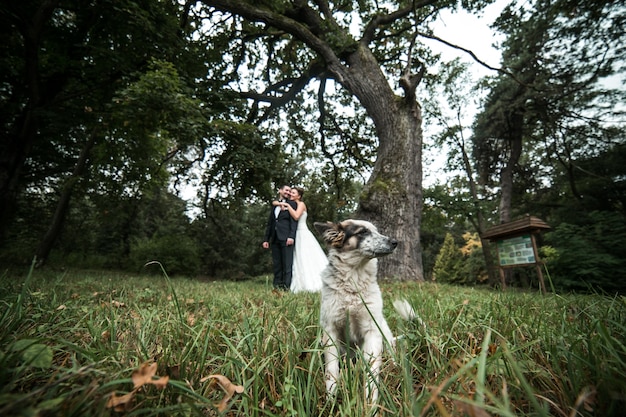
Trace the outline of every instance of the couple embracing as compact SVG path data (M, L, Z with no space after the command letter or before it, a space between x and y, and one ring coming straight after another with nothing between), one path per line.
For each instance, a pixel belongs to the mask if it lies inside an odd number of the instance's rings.
M307 226L307 206L302 200L304 189L283 185L279 190L280 199L273 202L267 224L263 245L265 249L271 248L274 274L273 284L275 289L290 290L294 292L307 291L319 291L322 285L321 272L328 263L326 255Z

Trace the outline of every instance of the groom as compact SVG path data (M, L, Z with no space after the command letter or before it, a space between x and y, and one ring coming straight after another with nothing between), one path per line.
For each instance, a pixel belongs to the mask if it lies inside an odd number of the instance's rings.
M266 249L271 248L274 274L273 285L275 289L282 290L289 290L291 285L294 247L294 243L297 229L297 223L291 216L288 210L283 209L279 206L273 206L269 216L262 246ZM280 201L286 202L296 210L297 204L289 198L291 189L288 185L284 185L279 189Z

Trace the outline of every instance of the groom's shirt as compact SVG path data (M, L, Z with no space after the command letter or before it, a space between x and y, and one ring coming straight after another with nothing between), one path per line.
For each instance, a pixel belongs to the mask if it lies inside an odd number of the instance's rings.
M282 209L282 208L279 204L277 207L276 205L274 212L275 218L278 218L279 214ZM283 202L285 200L281 199L280 198L279 202Z

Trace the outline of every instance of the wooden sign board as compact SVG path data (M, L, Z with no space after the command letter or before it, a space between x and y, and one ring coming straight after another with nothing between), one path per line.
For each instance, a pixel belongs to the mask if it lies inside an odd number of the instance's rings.
M520 236L497 241L498 254L500 266L504 267L511 266L527 265L536 263L536 258L532 240L530 235L522 235Z
M536 217L528 215L520 219L508 223L504 223L493 227L486 231L481 237L496 243L498 251L499 266L502 288L506 288L504 269L518 266L535 265L539 281L540 290L544 293L546 293L535 237L540 231L550 229L549 225L542 220Z

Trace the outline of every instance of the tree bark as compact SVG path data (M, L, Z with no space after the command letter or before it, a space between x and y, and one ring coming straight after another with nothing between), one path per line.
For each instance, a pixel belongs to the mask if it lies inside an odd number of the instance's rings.
M499 208L500 220L500 224L512 221L513 178L516 165L517 167L522 150L522 132L523 116L520 114L512 114L510 122L510 136L508 143L510 147L509 156L505 166L500 173L500 182L501 192ZM503 271L504 277L504 285L510 284L513 279L513 270L509 268Z
M473 224L480 238L483 256L487 270L489 283L494 286L500 281L499 277L499 273L491 248L489 240L481 238L486 230L486 222L485 217L479 203L480 199L478 193L478 188L474 176L474 172L465 144L465 140L462 135L461 129L460 138L456 141L461 153L464 169L467 176L471 196L475 212L473 217L470 217L470 220Z
M390 235L399 241L398 247L393 255L379 259L379 273L381 277L402 280L424 281L420 237L420 226L422 210L422 148L421 109L411 94L404 98L394 95L376 60L369 50L362 46L350 59L350 77L345 76L344 86L358 98L374 122L379 140L376 161L371 175L362 192L356 216L374 223L382 233Z
M379 273L381 277L403 280L424 280L420 236L420 229L422 209L422 163L421 158L422 148L421 115L418 105L397 101L395 105L378 111L385 112L395 112L386 117L386 123L378 125L380 143L374 169L364 188L356 215L373 223L385 234L393 236L400 243L393 255L379 259Z

